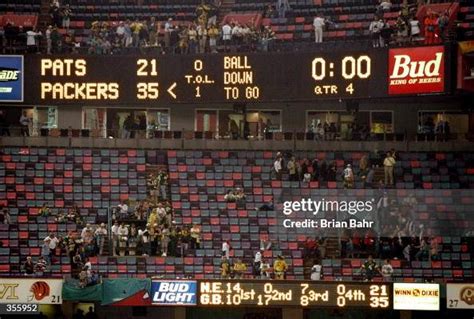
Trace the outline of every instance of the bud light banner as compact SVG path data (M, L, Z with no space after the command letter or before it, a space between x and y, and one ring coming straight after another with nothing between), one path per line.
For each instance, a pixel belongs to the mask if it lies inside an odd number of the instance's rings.
M426 47L406 48L389 49L388 89L389 95L424 94L433 94L445 92L445 48L442 46L431 46Z
M11 55L8 56L4 55L0 55L0 102L23 102L23 93L24 83L23 56Z
M196 295L197 293L197 281L167 280L153 280L151 286L152 305L187 305L191 306L196 305L197 299Z

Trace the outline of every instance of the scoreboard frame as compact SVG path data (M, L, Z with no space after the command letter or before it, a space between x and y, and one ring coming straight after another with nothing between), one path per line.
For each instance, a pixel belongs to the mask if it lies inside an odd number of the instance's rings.
M353 100L375 98L384 98L407 95L390 95L389 88L394 82L389 79L396 71L390 70L393 48L359 50L327 50L296 52L247 53L191 55L113 55L109 56L91 55L61 55L55 56L25 55L24 60L25 84L25 98L23 104L38 105L137 106L162 107L177 104L194 104L282 102L312 102L324 100ZM396 82L411 81L410 95L439 94L449 93L451 88L451 54L450 45L429 47L443 51L442 63L441 74L437 77L445 83L441 89L431 92L408 76L404 79L397 76ZM414 51L420 47L407 47L402 53L409 58L402 60L408 64L408 59L427 65L432 56L417 56ZM425 80L430 80L430 72ZM429 67L427 71L436 70Z
M384 309L391 310L393 306L392 283L360 282L347 282L339 281L329 282L321 281L285 280L214 279L205 280L201 278L198 282L198 299L197 306L206 307L293 307L313 308L315 307L336 308Z

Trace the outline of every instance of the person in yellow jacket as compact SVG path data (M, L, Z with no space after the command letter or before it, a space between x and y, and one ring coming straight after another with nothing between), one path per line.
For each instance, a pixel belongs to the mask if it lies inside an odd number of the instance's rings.
M244 263L239 259L235 262L233 269L234 273L234 278L237 279L241 279L247 270L247 265Z
M222 256L221 261L220 268L221 274L221 278L223 279L227 279L231 276L230 275L231 266L228 259L224 256Z
M285 274L288 268L288 266L284 259L280 254L275 261L273 266L275 275L275 279L279 280L283 280L285 278Z

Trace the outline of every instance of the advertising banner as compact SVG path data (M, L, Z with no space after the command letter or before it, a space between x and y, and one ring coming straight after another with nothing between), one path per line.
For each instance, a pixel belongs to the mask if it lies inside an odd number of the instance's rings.
M449 309L474 309L474 283L452 284L447 283L447 289L446 293L447 307Z
M408 283L393 283L393 308L396 310L431 310L438 311L440 307L440 289L439 284Z
M388 89L389 95L424 94L442 93L445 89L445 50L443 46L435 46L431 47L402 48L394 49L390 49L388 60L389 65L388 74Z
M0 102L23 102L23 95L24 83L23 56L13 55L0 55Z
M151 286L152 305L190 305L188 306L196 305L197 299L197 281L169 280L153 280Z
M0 303L22 303L45 304L62 304L62 286L63 282L62 279L45 279L41 278L33 279L11 278L0 278Z

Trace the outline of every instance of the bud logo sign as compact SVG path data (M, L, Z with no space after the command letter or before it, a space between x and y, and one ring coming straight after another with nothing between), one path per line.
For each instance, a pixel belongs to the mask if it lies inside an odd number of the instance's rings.
M24 88L23 79L23 56L18 56L12 55L10 56L0 55L0 102L23 102L23 86Z
M175 281L152 281L151 287L152 303L154 305L196 305L196 295L197 285L196 281L182 281L179 280Z
M445 83L445 54L443 45L433 47L402 48L389 50L389 77L388 81L389 91L389 95L416 94L422 94L439 93L444 91Z

